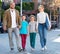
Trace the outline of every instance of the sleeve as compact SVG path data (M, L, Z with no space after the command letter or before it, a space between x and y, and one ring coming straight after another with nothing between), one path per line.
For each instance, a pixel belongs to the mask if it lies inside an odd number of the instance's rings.
M30 28L30 24L29 22L29 26Z
M47 13L47 17L49 24L50 29L51 27L51 20L50 22L49 17Z
M29 33L30 31L30 22L28 28L29 26Z
M19 11L17 11L18 15L18 25L21 25L20 14L19 16Z
M35 27L36 33L38 30L37 21L36 23L35 21Z
M28 35L29 33L29 25L27 21L27 25Z
M27 21L27 26L29 26L28 22Z
M7 19L8 15L7 17L7 11L5 11L3 15L3 26L6 26L7 24Z
M36 26L38 29L38 13L37 16L37 23L36 21L37 26Z

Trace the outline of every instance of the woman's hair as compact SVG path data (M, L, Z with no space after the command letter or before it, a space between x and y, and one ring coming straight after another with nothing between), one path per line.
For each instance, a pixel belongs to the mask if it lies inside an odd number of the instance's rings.
M39 5L38 7L38 11L41 7L44 8L44 5Z
M25 19L27 22L26 18L27 19L25 14L23 14L22 17L24 16L25 18ZM22 20L23 20L24 19L22 19Z
M34 20L36 20L36 17L34 15L30 15L30 20L33 16Z

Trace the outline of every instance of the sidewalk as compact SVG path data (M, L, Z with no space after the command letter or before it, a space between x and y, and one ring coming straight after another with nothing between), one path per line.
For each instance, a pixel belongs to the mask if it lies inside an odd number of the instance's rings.
M44 51L43 52L41 51L40 39L38 33L36 37L36 48L34 52L31 52L30 48L29 35L27 39L27 46L26 47L27 52L29 52L30 54L60 54L60 36L58 36L60 34L60 31L55 31L56 30L48 31L48 35L47 35L47 48L49 49ZM12 54L9 52L11 50L9 49L9 40L8 40L8 34L0 34L0 54ZM15 51L14 54L25 54L25 53L20 53L17 51L16 43L15 42L16 42L15 37L14 37ZM21 46L21 39L20 39L20 46ZM59 39L59 40L58 39ZM27 54L27 53L26 54Z

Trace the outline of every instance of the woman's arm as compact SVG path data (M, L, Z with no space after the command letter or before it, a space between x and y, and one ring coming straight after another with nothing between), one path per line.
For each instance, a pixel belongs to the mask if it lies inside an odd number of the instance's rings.
M49 24L49 30L51 27L51 22L47 13L47 17Z

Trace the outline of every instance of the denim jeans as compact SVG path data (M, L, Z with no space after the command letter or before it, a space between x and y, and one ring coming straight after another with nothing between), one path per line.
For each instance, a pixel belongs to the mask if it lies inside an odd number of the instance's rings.
M40 24L39 22L38 27L38 32L40 37L40 41L42 48L46 45L46 38L47 30L45 24Z

